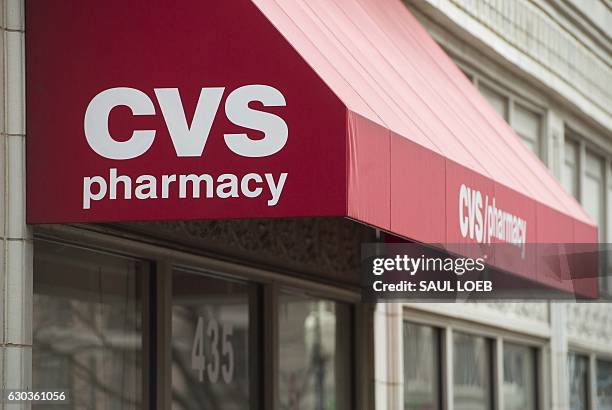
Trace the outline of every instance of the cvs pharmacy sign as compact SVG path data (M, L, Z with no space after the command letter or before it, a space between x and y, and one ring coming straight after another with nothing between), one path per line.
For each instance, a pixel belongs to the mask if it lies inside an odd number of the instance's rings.
M224 138L228 148L236 154L246 157L260 157L272 155L284 147L288 137L288 126L282 118L268 112L251 109L248 104L259 101L264 107L286 106L285 98L281 92L273 87L264 85L248 85L236 89L230 93L225 102L225 115L235 125L264 132L264 137L256 140L249 138L248 133L225 133ZM129 140L120 142L114 139L109 131L109 119L111 111L118 106L125 106L131 109L132 115L156 115L156 110L152 100L146 93L134 88L118 87L102 91L93 98L86 109L84 121L84 134L91 148L102 157L117 160L126 160L141 156L150 148L154 141L157 130L135 130ZM192 123L188 124L178 88L155 88L154 93L158 102L177 156L182 157L195 157L202 156L215 117L219 108L225 87L201 88Z
M172 3L159 0L148 1L145 15L139 2L127 1L83 2L75 0L46 0L27 4L27 179L28 223L44 223L320 216L346 215L346 128L346 107L258 9L248 1L238 7L232 2L189 2L188 7L178 8ZM234 21L249 21L248 25L236 25ZM108 21L113 21L113 31L108 31ZM170 18L173 30L161 30L169 25Z
M236 198L242 196L249 198L259 197L266 190L268 197L267 206L275 206L280 198L289 173L283 172L276 176L272 173L249 173L240 177L229 170L217 176L206 174L165 174L160 176L145 174L134 178L127 175L118 175L118 168L110 168L108 175L84 176L83 181L83 209L90 210L93 202L105 199L116 200L119 196L126 200L136 199L141 200L167 199L173 194L180 199L191 198ZM253 139L247 132L222 134L227 148L237 155L250 158L271 156L284 148L288 138L288 126L280 116L250 108L249 103L257 102L266 107L270 106L277 107L287 105L281 92L272 87L263 85L249 85L238 88L230 93L225 102L224 109L227 119L236 125L263 133L263 138ZM109 130L109 120L112 110L119 106L127 106L134 115L156 115L155 105L146 93L134 88L119 87L106 90L95 96L89 104L85 113L84 134L91 149L104 158L120 161L125 161L145 155L155 141L156 130L135 130L126 141L117 141ZM178 88L155 88L154 92L177 157L202 157L203 153L224 92L225 87L201 88L191 123L188 122Z
M487 244L494 242L511 244L519 248L523 257L525 256L525 247L527 240L527 224L526 220L502 208L498 208L495 195L490 198L488 194L483 194L480 190L461 184L459 191L459 225L462 238L468 238L476 243Z

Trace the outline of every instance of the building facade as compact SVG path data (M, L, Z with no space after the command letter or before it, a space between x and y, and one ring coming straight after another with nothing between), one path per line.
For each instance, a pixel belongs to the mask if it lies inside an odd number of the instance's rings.
M612 306L604 303L508 302L468 304L361 304L358 274L361 243L377 241L380 231L348 219L326 218L265 219L53 225L26 225L26 148L25 13L23 0L2 0L2 71L0 121L1 132L0 203L0 285L0 387L6 389L70 389L73 408L138 409L142 408L287 409L566 409L612 409ZM603 244L612 238L612 9L608 0L417 0L404 3L492 105L599 226L599 239ZM602 278L601 290L612 293L612 278ZM0 408L30 408L2 402Z
M583 206L598 225L600 243L610 242L612 199L610 156L611 127L611 47L612 7L607 1L518 1L421 0L404 2L486 98L563 185ZM493 399L495 408L610 409L609 365L612 351L612 311L609 304L559 303L526 303L521 302L477 305L408 305L401 307L385 306L378 313L383 320L395 322L386 345L391 358L404 353L404 372L389 367L378 382L386 403L408 403L414 390L420 391L419 379L428 380L408 365L411 359L442 372L445 408L488 408L482 402ZM441 356L431 352L432 338L443 347ZM610 276L602 279L602 290L610 292ZM475 359L470 349L483 356L472 365L467 363ZM474 372L484 376L476 381L470 377ZM422 352L431 358L424 361Z

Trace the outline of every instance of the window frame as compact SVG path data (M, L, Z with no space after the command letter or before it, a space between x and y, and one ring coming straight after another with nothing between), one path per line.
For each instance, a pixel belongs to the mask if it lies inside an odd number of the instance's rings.
M602 208L603 213L601 222L603 226L598 226L598 241L600 235L603 239L603 243L612 243L612 153L585 136L583 128L575 128L575 123L571 121L566 121L563 141L570 140L577 144L578 153L577 174L577 196L576 200L582 205L586 195L584 187L588 172L586 162L588 153L597 157L602 161L603 172L602 176L603 194L600 205ZM600 290L608 297L612 297L612 277L600 277ZM563 163L565 158L563 153ZM594 221L599 225L599 221Z
M513 90L508 86L495 81L487 75L471 67L456 57L454 61L477 89L480 91L481 86L485 87L498 94L506 100L506 118L504 119L518 136L523 139L515 129L515 118L514 111L517 104L521 106L526 110L535 114L540 118L540 122L538 140L536 146L537 152L533 152L527 147L529 151L546 164L550 165L550 158L548 158L548 131L549 126L548 122L547 109L544 102L538 102L536 98L524 94L520 94Z
M592 345L581 343L575 340L570 339L568 346L567 356L568 358L571 353L584 356L588 359L587 381L588 383L587 394L588 410L597 410L597 361L600 360L608 361L612 362L612 354L608 351L598 349L596 346L595 350Z
M402 318L402 338L403 338L403 327L405 323L418 326L428 327L434 330L438 345L437 347L438 363L438 369L436 369L437 387L437 393L439 396L439 400L440 410L445 410L445 387L444 389L445 377L444 370L447 365L445 362L444 346L445 340L445 329L435 324L433 324L422 321L413 320L412 316L407 319L405 313ZM403 354L402 357L402 375L405 371L405 362ZM402 340L402 344L401 348L403 353L404 347L404 341ZM405 398L402 395L402 400ZM405 404L402 408L405 408Z
M454 410L453 373L453 334L456 332L490 339L492 346L491 369L492 377L491 384L493 409L503 409L503 349L504 343L518 344L532 348L535 352L535 368L536 410L545 409L549 407L550 372L544 371L547 367L547 356L550 350L550 342L548 338L516 332L481 323L444 315L404 305L402 309L402 323L406 321L411 323L433 327L440 331L440 365L442 376L440 384L441 398L441 409L446 410ZM404 363L402 358L401 368L403 369Z
M55 245L106 255L110 257L136 261L142 264L141 279L138 285L142 291L142 296L141 300L142 310L141 318L142 324L142 384L141 388L143 409L154 408L156 401L156 389L157 369L152 364L156 354L155 337L157 333L157 324L155 288L155 282L156 272L153 260L140 257L113 249L102 248L89 244L85 245L81 242L70 241L63 238L50 237L43 235L33 235L33 252L36 252L36 242L44 242Z
M593 393L594 391L594 381L593 377L594 373L593 363L594 359L594 354L585 350L578 348L574 348L569 345L566 357L567 369L568 376L566 388L568 393L567 398L571 401L570 394L570 390L569 385L570 381L569 376L569 356L572 355L581 356L587 360L586 383L586 408L590 410L595 410L595 405ZM568 407L570 403L568 400Z
M600 355L594 354L590 361L590 365L594 367L591 369L593 376L593 381L592 385L591 390L593 394L593 398L592 400L594 404L592 408L596 408L598 405L599 396L597 392L598 373L597 364L600 361L604 361L612 363L612 355Z
M540 393L541 383L540 378L542 371L540 367L540 359L539 361L540 352L537 347L527 344L522 341L520 342L516 342L506 338L503 341L503 345L505 349L506 344L510 344L516 346L527 348L530 354L530 358L534 367L533 369L534 373L533 375L535 384L532 399L534 400L535 410L537 410L541 408L540 400L541 392ZM504 376L503 371L504 369L502 369L502 380L501 378L502 388L503 388L505 374ZM502 353L501 361L505 360ZM500 393L503 394L503 391Z
M574 175L572 176L573 182L575 185L575 195L571 192L567 191L578 201L581 195L580 174L580 169L581 145L580 140L575 138L574 135L567 135L567 132L563 140L563 149L562 168L561 172L564 173L564 168L567 163L567 158L565 154L565 145L568 144L574 145L575 153L575 158L573 158L574 163ZM560 177L563 178L563 173ZM565 182L561 181L562 185Z

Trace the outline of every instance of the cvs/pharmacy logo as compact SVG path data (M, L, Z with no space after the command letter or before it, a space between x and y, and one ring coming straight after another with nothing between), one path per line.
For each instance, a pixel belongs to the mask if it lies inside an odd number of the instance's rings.
M285 146L288 136L288 127L284 120L275 114L249 108L250 102L259 102L265 107L277 107L287 105L283 94L274 87L263 85L246 85L233 90L226 99L224 108L227 119L235 125L263 132L265 137L258 139L250 139L247 133L224 134L225 143L229 149L240 156L249 157L263 157L273 155ZM156 130L135 130L127 141L116 141L109 132L109 117L112 110L119 106L128 106L134 115L156 115L155 107L150 97L141 90L127 87L117 87L102 91L93 98L86 109L84 120L84 133L89 146L102 157L115 160L126 160L142 156L154 143ZM159 105L175 150L178 157L197 157L202 155L215 117L225 91L225 87L202 88L191 124L188 124L178 88L155 88L154 92Z

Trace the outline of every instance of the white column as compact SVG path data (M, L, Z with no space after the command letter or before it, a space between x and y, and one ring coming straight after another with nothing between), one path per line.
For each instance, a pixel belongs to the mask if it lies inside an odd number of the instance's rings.
M388 409L388 398L389 390L388 367L387 358L388 360L387 309L388 304L382 303L377 303L374 312L374 368L375 390L375 406L376 410Z
M389 396L389 409L404 409L404 397L403 393L404 389L403 358L403 308L401 304L397 303L393 303L388 305L387 314L390 338L387 340L388 344L388 355L387 360L389 364L390 393Z
M567 358L568 352L567 329L567 311L568 305L565 303L550 303L551 333L551 353L550 357L551 361L551 398L552 410L569 410L569 387Z
M495 409L505 409L503 389L504 378L503 367L504 360L503 345L503 338L499 336L494 339L494 348L495 360L493 365L494 373L494 383L493 388L495 400Z
M33 258L31 233L25 223L25 134L24 5L23 0L0 0L2 28L1 55L2 84L0 86L0 136L0 191L2 195L0 202L0 380L1 389L26 389L31 387L32 349L32 264ZM1 409L30 408L26 405L16 405L0 404Z
M374 334L375 402L377 410L398 409L403 408L403 376L402 305L397 303L378 303L374 313Z

